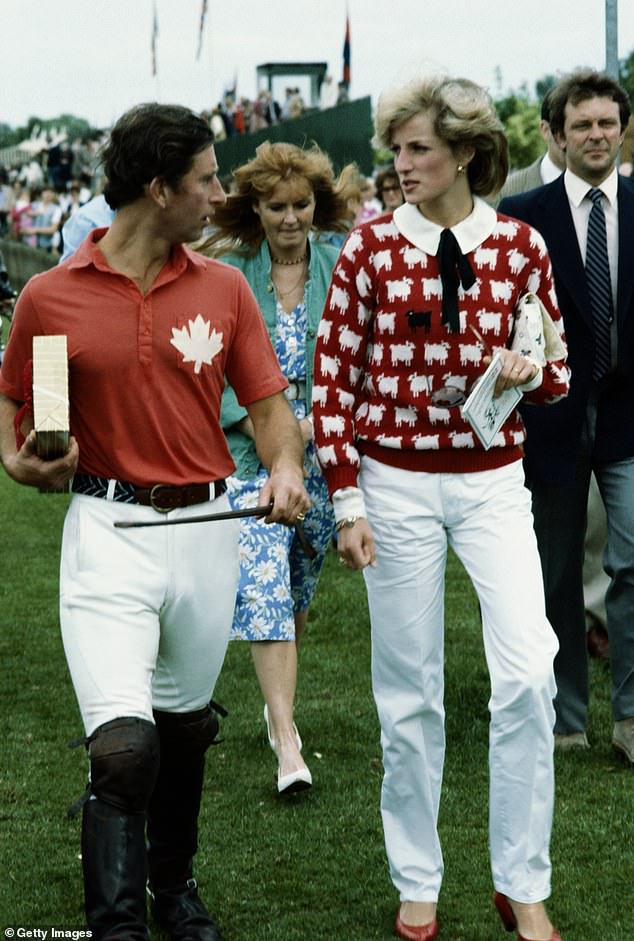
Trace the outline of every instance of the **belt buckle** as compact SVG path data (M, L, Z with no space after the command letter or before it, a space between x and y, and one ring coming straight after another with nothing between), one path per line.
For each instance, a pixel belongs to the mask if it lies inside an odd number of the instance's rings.
M175 507L164 507L158 506L155 502L155 497L158 491L168 488L169 485L161 484L156 484L150 489L149 499L150 505L156 512L165 514L171 511Z

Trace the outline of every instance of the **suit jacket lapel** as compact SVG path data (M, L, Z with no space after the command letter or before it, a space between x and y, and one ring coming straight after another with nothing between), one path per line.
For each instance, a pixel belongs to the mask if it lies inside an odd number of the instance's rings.
M619 179L618 192L619 245L618 270L617 315L619 326L621 326L631 307L634 287L634 186L628 180Z
M537 197L534 209L534 225L542 234L546 240L557 282L564 286L580 315L591 325L592 321L591 304L587 286L584 267L562 174L557 180L543 188Z

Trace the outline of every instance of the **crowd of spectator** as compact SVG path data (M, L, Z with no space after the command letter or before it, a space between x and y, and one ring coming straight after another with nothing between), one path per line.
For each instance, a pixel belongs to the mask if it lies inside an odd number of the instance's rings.
M96 158L101 142L99 138L85 142L78 139L72 143L56 138L31 155L20 164L9 167L0 164L0 236L15 239L29 246L55 254L59 253L61 247L60 234L63 223L98 191L101 183Z
M303 116L307 111L307 106L299 88L294 86L287 86L282 104L278 102L268 90L262 89L254 100L237 96L234 90L227 91L222 99L211 111L206 113L217 140L262 130L281 121L292 120ZM331 75L326 75L321 88L319 107L325 109L348 101L348 91L344 82L335 83Z
M93 139L69 141L59 134L54 134L48 142L43 141L20 165L4 166L0 162L0 238L10 238L57 256L63 254L62 229L66 221L95 195L101 192L103 180L100 175L98 153L106 135L96 135ZM262 89L255 99L238 98L233 91L227 91L216 107L204 113L217 140L255 132L283 121L296 119L307 113L308 108L298 87L290 86L285 89L284 100L280 104L268 90ZM360 176L359 212L351 214L351 222L362 221L385 210L381 192L381 180L377 188L373 179ZM337 82L328 74L322 84L319 109L333 107L348 100L348 90L343 82ZM231 184L230 179L222 180L227 190Z

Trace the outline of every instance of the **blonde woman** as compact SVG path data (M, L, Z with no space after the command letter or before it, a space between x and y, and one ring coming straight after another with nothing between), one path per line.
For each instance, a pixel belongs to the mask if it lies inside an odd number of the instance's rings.
M341 563L364 571L371 615L373 688L381 726L384 767L381 807L391 877L400 897L395 933L413 941L431 941L439 935L437 903L444 872L437 826L445 747L443 688L443 586L448 542L462 560L477 590L482 612L484 645L490 676L490 845L496 904L507 928L524 941L559 941L542 904L550 892L549 844L553 803L553 661L558 642L546 618L541 570L522 467L523 422L517 411L510 415L486 451L459 410L466 392L490 362L489 347L503 358L496 391L519 386L527 401L542 406L567 394L569 375L563 360L543 367L508 349L517 301L529 290L538 295L562 333L563 328L555 300L550 262L542 239L531 227L499 215L481 198L499 189L507 170L507 144L489 97L476 85L463 79L423 77L380 98L376 119L378 144L392 149L405 203L391 214L353 229L342 249L325 308L317 351L313 394L316 442L335 509Z

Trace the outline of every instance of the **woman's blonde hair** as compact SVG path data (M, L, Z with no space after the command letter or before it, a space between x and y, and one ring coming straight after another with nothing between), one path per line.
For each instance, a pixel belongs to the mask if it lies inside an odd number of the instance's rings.
M499 191L507 177L509 162L507 140L491 99L485 90L470 80L439 75L423 75L413 79L405 85L385 92L379 100L375 120L375 145L391 149L393 130L421 112L429 112L433 115L434 133L454 151L464 146L474 148L474 156L466 168L472 193L483 196Z
M256 254L265 236L260 219L254 210L254 204L270 195L280 182L307 184L314 194L315 202L313 228L319 231L347 231L353 215L347 201L357 195L359 172L355 164L347 164L337 177L329 157L315 144L306 149L287 143L273 143L266 141L258 147L254 158L234 171L234 188L224 205L215 209L214 221L215 233L197 249L206 254L220 254L238 250L248 255Z

